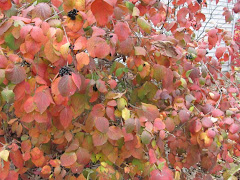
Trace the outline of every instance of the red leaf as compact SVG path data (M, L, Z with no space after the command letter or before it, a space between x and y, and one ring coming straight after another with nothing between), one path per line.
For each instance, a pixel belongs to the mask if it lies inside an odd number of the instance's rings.
M154 121L154 129L157 130L162 130L166 128L164 127L166 127L164 123L160 118L156 118Z
M50 6L46 3L39 3L35 8L33 11L33 15L34 17L38 17L42 19L43 20L44 20L51 16L51 10Z
M58 89L61 95L64 96L64 97L73 95L75 92L77 87L76 86L72 78L72 76L68 75L64 75L60 80L58 84Z
M150 178L148 179L153 180L173 180L173 173L169 168L165 167L160 171L155 169L156 170L153 170L150 174Z
M206 117L205 116L202 120L202 123L203 127L208 128L212 127L213 123L210 118Z
M33 111L34 111L35 108L34 103L34 98L30 96L25 102L24 104L24 108L25 112L29 113Z
M0 178L1 180L5 180L6 176L7 177L9 173L10 162L7 162L3 161L3 163L0 163Z
M95 121L95 126L99 131L103 133L107 133L109 128L109 121L104 117L98 117Z
M31 157L32 162L36 165L35 166L39 167L43 166L43 165L45 161L45 157L43 156L43 152L37 147L36 147L32 149L31 151L31 155L32 159Z
M97 89L100 91L98 92L104 93L108 92L105 84L105 81L103 81L100 79L99 80L98 79L96 83Z
M71 152L69 153L65 153L60 157L61 165L64 166L70 166L74 164L76 162L77 158L76 153L75 152Z
M74 50L81 50L86 48L87 44L87 39L85 37L81 36L75 41L74 46Z
M113 13L113 7L109 4L103 0L95 0L91 5L91 10L93 14L94 15L96 20L100 26L104 26L108 23L109 19L109 18Z
M118 127L114 126L110 126L108 131L107 134L109 139L116 140L121 139L119 138L123 137L123 135L122 130Z
M50 101L47 95L43 92L39 92L35 94L34 97L34 102L35 102L38 109L41 114L47 109L50 104Z
M4 180L18 180L18 176L19 176L18 172L17 172L13 170L11 171L9 171L9 173L6 179Z
M80 146L76 153L77 157L77 162L80 164L87 165L90 161L91 155L88 150L81 147Z
M198 120L194 120L196 121L192 121L189 127L189 131L193 134L194 134L200 131L202 127L202 125L200 121Z
M60 120L61 124L64 128L64 129L68 128L68 127L70 124L73 118L73 114L72 111L69 106L65 107L60 113Z
M37 42L44 42L46 38L44 34L43 35L43 31L40 27L34 26L31 31L30 34L32 36L33 40L35 40Z
M72 73L72 79L75 84L80 91L81 83L81 76L80 75L76 73Z
M167 68L166 70L166 74L167 74L163 80L162 79L163 88L164 88L169 91L169 93L173 91L173 73L171 69Z
M115 111L114 107L108 106L106 109L106 113L109 118L110 119L115 121L115 117L114 112Z
M114 31L116 35L117 35L120 42L123 41L124 41L128 38L131 33L131 31L128 24L124 22L118 22L114 27Z
M219 109L214 109L212 112L212 116L215 117L219 117L223 115L224 113Z
M157 107L155 105L142 103L142 111L140 111L138 112L140 116L141 116L141 115L146 117L149 121L153 121L157 118L159 117L159 111Z
M91 112L93 116L98 117L103 117L105 113L105 109L104 105L100 104L97 104L93 106L92 111L93 112Z
M4 70L7 66L8 62L7 58L3 55L0 55L0 68L4 68Z
M215 55L218 59L222 57L223 53L226 51L226 47L220 47L216 49Z
M11 0L1 0L0 3L0 10L2 11L6 11L10 9L11 9L12 5Z
M105 58L110 52L110 47L105 40L99 37L95 37L95 36L88 39L87 45L87 49L89 53L90 56L94 58L96 57L99 58Z
M8 67L5 72L5 74L6 78L12 82L14 84L18 84L22 82L27 77L26 74L24 67L19 66L15 65L12 67Z
M230 124L229 131L230 132L233 134L238 133L240 130L240 125L235 123L234 122L231 126Z
M187 122L190 118L190 111L186 110L180 110L179 114L179 118L181 122L182 123Z
M177 20L181 27L185 27L185 26L187 22L187 21L186 17L189 12L189 9L185 7L184 7L180 9L177 14Z
M98 131L94 131L92 135L93 141L94 146L100 146L106 143L108 138L108 136L104 133L102 133Z
M157 160L154 150L150 148L149 151L149 160L150 164L153 164L157 162Z
M13 163L16 167L20 169L23 168L24 163L22 155L20 151L21 150L16 150L18 151L11 151L10 154L10 158Z

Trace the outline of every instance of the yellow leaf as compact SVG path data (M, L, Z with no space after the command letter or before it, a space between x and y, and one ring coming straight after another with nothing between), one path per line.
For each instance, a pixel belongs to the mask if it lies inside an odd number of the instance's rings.
M7 162L8 160L9 155L9 151L7 150L2 150L0 153L0 158Z
M126 108L125 107L122 111L122 117L125 121L126 120L130 118L130 110L129 110Z
M67 57L70 52L70 47L69 49L70 43L66 43L64 44L60 47L61 56L62 55L64 59L67 59Z

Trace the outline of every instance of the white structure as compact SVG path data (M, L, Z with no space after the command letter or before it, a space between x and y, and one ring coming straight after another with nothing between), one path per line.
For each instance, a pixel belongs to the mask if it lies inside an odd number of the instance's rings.
M205 14L206 18L206 20L202 25L201 29L197 32L196 33L196 37L198 37L204 29L205 26L205 30L214 28L215 27L222 28L232 32L232 35L234 35L234 29L236 20L239 18L239 15L234 14L231 23L227 23L225 22L225 18L223 15L224 10L223 9L224 7L228 7L229 11L232 12L232 9L236 0L231 1L233 2L228 3L228 0L219 0L218 4L216 6L216 1L207 0L207 7L202 8L202 13ZM224 65L223 63L223 71L226 71L230 70L229 63L225 63ZM211 49L213 50L210 50L208 55L214 56L215 52L216 49ZM222 42L222 45L224 45L224 42ZM201 36L202 36L205 34L203 33Z

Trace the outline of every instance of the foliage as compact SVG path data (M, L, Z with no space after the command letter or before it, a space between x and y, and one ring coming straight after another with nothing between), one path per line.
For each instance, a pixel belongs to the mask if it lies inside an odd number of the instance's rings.
M233 164L233 157L240 156L239 87L235 84L234 67L239 64L238 48L230 33L223 29L217 28L206 30L206 35L199 40L194 33L200 29L201 23L207 19L200 9L208 5L204 1L176 0L165 2L154 0L129 1L115 0L54 0L48 1L0 0L0 9L2 13L0 32L0 85L1 91L0 118L1 122L0 137L1 146L0 155L0 179L22 179L42 177L52 179L169 179L183 179L187 177L186 170L192 168L200 168L199 172L194 175L196 179L208 179L214 176L221 176L225 172L225 177L233 176L234 171L226 171ZM221 63L230 60L232 64L232 71L225 74L221 73ZM232 18L232 10L224 8L225 21L229 23ZM215 57L211 57L207 52L216 47ZM234 7L234 12L239 13L239 1ZM219 46L222 41L226 46Z

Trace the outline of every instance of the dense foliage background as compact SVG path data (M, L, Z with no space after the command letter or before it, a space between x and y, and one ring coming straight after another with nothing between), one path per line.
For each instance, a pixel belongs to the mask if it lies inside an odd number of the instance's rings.
M29 179L148 179L156 180L187 179L238 178L236 172L240 169L238 156L240 156L240 132L239 89L236 79L239 62L238 46L232 39L231 33L219 28L204 29L205 36L200 39L194 33L199 30L206 19L200 8L207 6L206 0L169 0L165 3L157 0L52 0L48 1L44 0L0 0L1 19L0 23L0 86L1 90L0 113L0 180ZM240 12L240 1L238 0L233 9L224 8L223 18L230 24L233 14ZM231 61L231 71L223 74L221 70L221 63ZM208 49L217 48L214 57L208 55ZM225 46L219 45L223 41Z

